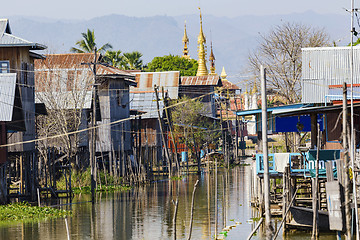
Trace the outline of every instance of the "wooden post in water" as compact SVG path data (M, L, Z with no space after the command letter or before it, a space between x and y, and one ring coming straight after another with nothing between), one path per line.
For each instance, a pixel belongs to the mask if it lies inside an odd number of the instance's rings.
M265 219L265 225L266 231L269 233L265 234L271 239L271 238L273 234L271 226L270 202L270 191L269 170L268 153L267 130L267 109L266 86L266 69L261 65L260 69L261 81L261 88L262 110L262 132L263 152L264 174L264 197Z
M214 236L217 237L218 218L218 208L217 204L218 200L217 196L218 190L218 182L217 184L218 176L217 161L217 157L215 157L215 194L214 192L215 198L215 223Z
M318 210L319 206L318 202L319 195L318 191L319 185L318 181L319 177L319 153L321 145L320 130L319 123L317 127L318 131L317 138L318 136L317 143L317 148L316 161L315 166L316 172L315 181L313 178L313 189L312 193L313 201L312 203L313 207L313 219L312 240L318 239L319 235L318 234L318 218L319 220L318 214Z
M220 123L222 139L222 150L224 157L225 164L228 158L227 157L227 154L228 156L226 149L225 150L226 146L226 134L224 133L223 126L222 109L222 105L221 100L217 101L219 102L220 110ZM219 95L220 97L220 92Z
M192 239L191 238L192 230L193 214L194 208L195 192L199 181L198 179L194 185L194 187L192 195L191 213L190 221L189 232L188 240Z

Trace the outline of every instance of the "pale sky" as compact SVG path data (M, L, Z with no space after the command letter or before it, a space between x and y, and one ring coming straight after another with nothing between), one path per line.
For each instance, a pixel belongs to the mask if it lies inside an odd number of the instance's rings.
M349 9L352 0L181 0L177 1L171 0L97 0L62 0L58 1L48 0L7 0L1 2L0 14L0 18L19 15L24 16L33 16L60 19L90 19L95 17L113 14L117 14L140 17L148 16L163 15L174 16L198 13L198 6L202 7L202 12L207 15L224 16L232 17L244 15L263 15L280 14L301 13L309 10L323 14L330 13L341 14L345 14L344 8ZM359 3L355 2L355 7L359 7Z

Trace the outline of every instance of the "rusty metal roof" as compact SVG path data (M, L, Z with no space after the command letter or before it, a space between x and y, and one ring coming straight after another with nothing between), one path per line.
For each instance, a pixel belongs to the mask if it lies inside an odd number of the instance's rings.
M72 109L91 108L91 103L92 91L94 80L93 72L88 63L94 63L94 53L76 53L72 54L54 54L46 55L46 59L39 59L35 60L35 87L37 102L44 102L48 108L58 108ZM97 68L98 77L102 77L116 79L120 79L125 81L130 85L136 85L136 81L133 81L134 75L109 66L98 65ZM100 59L98 55L96 61Z
M233 83L226 79L222 79L221 82L222 80L222 88L225 89L234 90L238 90L241 88L239 87Z
M80 69L84 69L82 68L90 69L88 65L84 65L83 63L90 63L94 62L94 54L92 53L73 53L71 54L51 54L45 55L46 59L44 60L35 60L35 68L38 69L75 69L73 68ZM97 55L97 57L96 61L98 61L101 55Z
M181 77L181 83L179 83L183 86L221 86L221 80L219 76L220 75L209 75L205 76L185 76Z
M164 87L164 91L168 91L168 96L172 99L177 99L178 97L178 92L180 71L168 71L166 72L138 72L134 73L136 77L135 80L137 83L137 87L133 87L129 90L132 92L137 91L154 91L154 86Z

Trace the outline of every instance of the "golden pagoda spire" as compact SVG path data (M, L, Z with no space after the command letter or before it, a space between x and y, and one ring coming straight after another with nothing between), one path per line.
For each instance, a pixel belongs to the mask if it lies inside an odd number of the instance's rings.
M200 13L200 32L198 38L198 68L196 76L204 76L208 75L208 71L206 65L206 52L205 48L206 40L203 32L202 25L202 19L201 10L199 7Z
M187 35L186 26L186 22L185 20L184 29L184 35L182 39L183 45L184 43L183 56L181 57L188 59L190 59L190 56L188 54L188 49L189 39Z
M251 94L253 94L257 93L257 87L256 82L254 82L254 86L252 90Z
M222 79L223 80L228 80L226 79L227 75L225 71L225 69L223 66L222 71L220 76Z
M215 57L213 53L212 42L211 43L211 52L209 57L210 65L210 74L208 75L216 75L215 70L216 70L215 67Z

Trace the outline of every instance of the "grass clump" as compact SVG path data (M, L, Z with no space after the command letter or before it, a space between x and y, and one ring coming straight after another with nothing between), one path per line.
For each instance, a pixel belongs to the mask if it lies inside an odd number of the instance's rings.
M6 205L0 205L0 222L12 222L19 221L36 220L40 219L51 218L64 217L68 215L71 215L71 211L61 210L56 208L32 206L28 203L24 202L22 203L14 203Z
M105 173L99 170L97 178L97 185L96 192L124 191L132 189L132 187L126 184L122 183L123 179L122 176L116 179L108 173ZM74 171L71 176L72 190L74 194L85 193L91 193L91 175L90 168L88 168L84 171ZM57 182L57 188L65 190L66 188L66 181L63 175Z
M183 178L183 176L171 176L171 180L182 180Z

